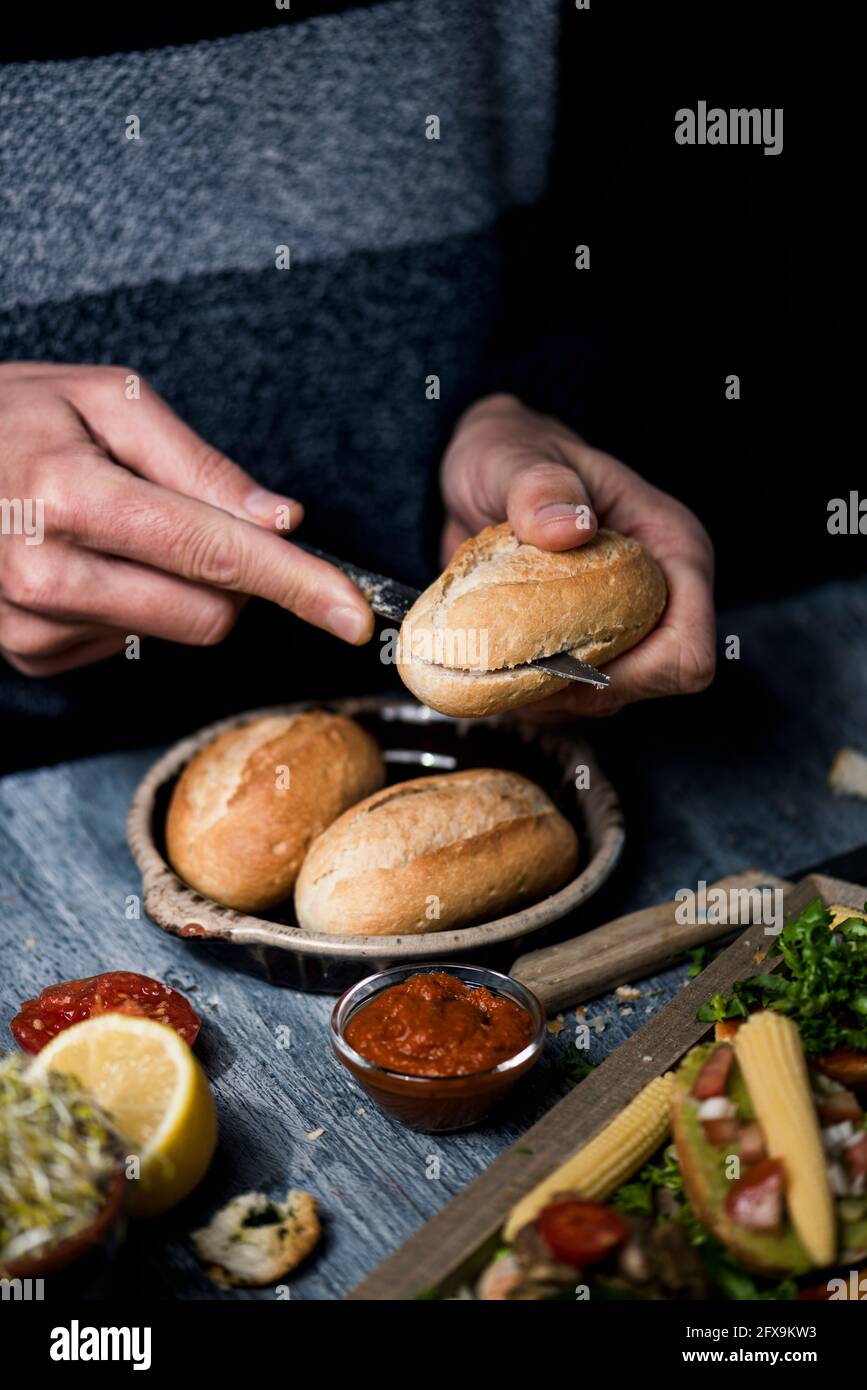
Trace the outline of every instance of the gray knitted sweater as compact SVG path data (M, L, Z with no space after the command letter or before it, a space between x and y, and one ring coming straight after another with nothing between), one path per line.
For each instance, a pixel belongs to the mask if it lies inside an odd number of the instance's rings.
M0 71L0 357L129 364L141 371L194 428L269 485L304 501L310 541L420 584L429 579L436 556L436 466L459 409L493 385L509 384L507 287L529 213L545 190L555 122L558 30L557 0L392 0L231 37L103 57L13 64ZM223 653L192 653L154 643L133 674L122 658L80 675L34 684L9 673L0 682L4 712L100 723L119 705L135 711L139 739L197 722L202 712L360 683L385 684L383 669L318 642L283 615L251 613ZM260 623L271 623L270 657L262 659ZM276 268L279 247L288 247L289 269ZM430 377L439 378L439 399L431 399Z

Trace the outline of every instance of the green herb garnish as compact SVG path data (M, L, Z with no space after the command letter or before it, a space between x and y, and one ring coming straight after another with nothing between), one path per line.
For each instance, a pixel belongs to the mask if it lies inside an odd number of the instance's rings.
M586 1078L595 1068L597 1064L592 1062L576 1049L572 1049L567 1056L565 1071L568 1085L573 1088Z
M640 1171L636 1179L620 1187L611 1198L611 1205L623 1215L650 1216L655 1210L654 1193L661 1188L666 1188L681 1200L682 1204L678 1212L678 1217L688 1229L692 1243L699 1244L705 1237L705 1233L696 1220L685 1198L683 1180L677 1161L674 1145L669 1145L664 1151L661 1164L647 1163Z
M775 943L784 961L776 974L761 973L737 984L730 996L716 995L698 1011L700 1021L744 1018L757 1010L772 1009L796 1019L806 1053L813 1056L843 1047L867 1051L867 922L855 917L842 921L831 931L832 916L816 897L796 919L787 922Z
M704 945L692 949L689 953L689 964L687 968L687 978L694 978L704 970L720 953L723 947L715 947Z
M272 1201L248 1211L244 1218L242 1224L245 1228L255 1228L278 1224L284 1220L284 1215Z

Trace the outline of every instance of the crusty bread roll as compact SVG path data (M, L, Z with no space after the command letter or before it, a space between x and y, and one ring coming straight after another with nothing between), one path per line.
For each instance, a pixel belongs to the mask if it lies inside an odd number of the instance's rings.
M559 889L574 873L579 856L576 832L541 789L523 776L500 770L480 769L410 780L381 790L343 815L312 844L296 883L295 906L300 926L312 931L343 935L399 935L432 932L493 918Z
M351 719L319 710L288 716L264 716L218 737L191 760L175 786L168 813L166 835L169 859L177 872L192 888L226 906L248 911L271 907L289 896L309 845L340 813L385 783L384 763L376 742Z
M519 542L509 523L486 528L457 549L444 573L417 599L402 624L397 665L403 682L422 702L443 713L463 717L483 716L545 697L570 683L532 668L516 673L509 669L563 651L598 667L637 644L657 623L666 602L666 583L658 564L637 541L603 528L585 545L568 551L550 552Z

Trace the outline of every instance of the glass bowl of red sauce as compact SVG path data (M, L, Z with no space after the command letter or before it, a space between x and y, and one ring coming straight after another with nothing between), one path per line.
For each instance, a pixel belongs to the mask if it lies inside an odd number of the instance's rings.
M409 1128L425 1132L459 1131L481 1122L541 1056L545 1036L545 1012L538 998L524 985L502 973L474 965L447 963L401 966L367 977L344 993L333 1008L330 1038L335 1055L374 1102Z

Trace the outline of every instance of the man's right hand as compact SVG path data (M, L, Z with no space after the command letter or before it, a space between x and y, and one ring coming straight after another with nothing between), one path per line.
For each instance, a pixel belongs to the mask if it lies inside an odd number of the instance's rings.
M3 504L0 544L0 652L19 672L44 677L97 661L123 649L128 635L153 636L193 645L211 645L226 638L247 596L261 596L355 645L368 641L374 629L371 611L355 586L333 567L288 544L278 533L294 529L303 514L299 503L259 488L251 477L199 437L129 368L17 363L0 364L0 500ZM14 519L39 517L44 516L44 539L33 525L29 538Z

